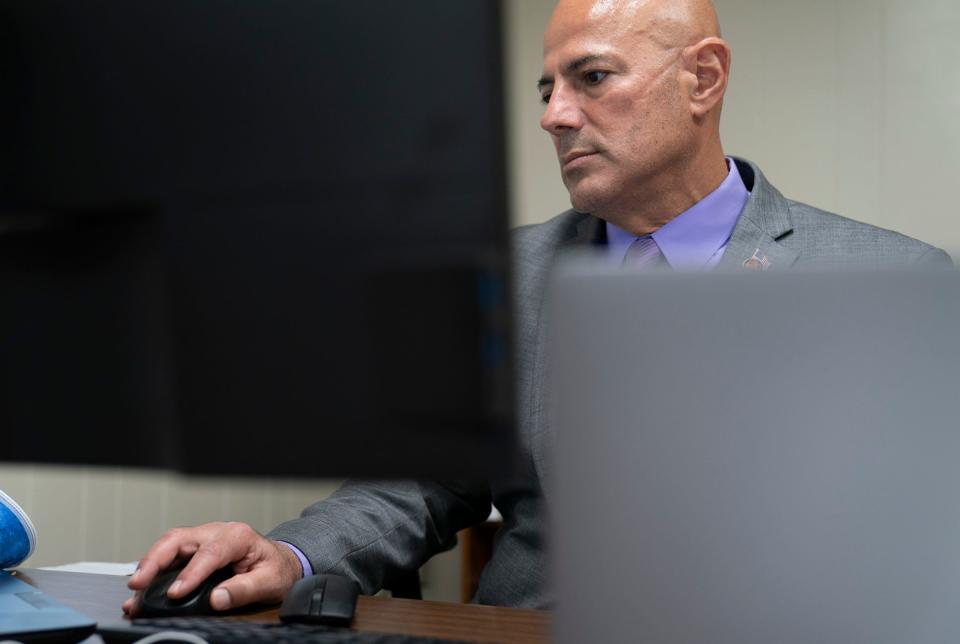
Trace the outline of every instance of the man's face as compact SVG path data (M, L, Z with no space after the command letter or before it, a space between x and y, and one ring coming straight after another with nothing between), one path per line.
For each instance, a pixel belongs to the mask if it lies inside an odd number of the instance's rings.
M681 48L669 46L670 33L661 33L660 22L645 6L631 6L627 12L610 0L592 2L573 0L561 2L545 34L543 79L538 83L546 108L540 124L552 136L560 162L562 177L575 209L600 215L630 208L631 201L644 198L664 174L682 166L684 151L690 149L689 114L684 109L679 78Z

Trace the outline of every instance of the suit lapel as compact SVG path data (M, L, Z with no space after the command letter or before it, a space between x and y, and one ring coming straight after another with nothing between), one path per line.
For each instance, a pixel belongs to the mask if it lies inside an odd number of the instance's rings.
M580 246L605 245L607 241L606 234L606 227L604 221L596 217L584 215L575 228L575 235L564 243L564 246Z
M733 270L746 268L767 269L785 269L793 265L799 257L798 252L783 243L793 232L793 225L788 202L781 193L768 183L758 168L747 161L735 159L744 182L751 191L751 195L734 229L717 270Z

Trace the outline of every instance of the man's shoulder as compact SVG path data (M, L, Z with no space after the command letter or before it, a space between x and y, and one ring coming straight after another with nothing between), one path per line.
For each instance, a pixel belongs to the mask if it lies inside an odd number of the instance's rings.
M545 285L548 273L560 248L578 237L582 226L591 216L572 210L568 210L542 223L518 227L511 230L512 263L515 287L520 301L529 303L536 308Z
M857 263L896 264L951 264L951 260L945 252L929 244L894 231L858 221L800 202L787 199L793 226L792 235L783 242L801 251L800 260L820 263L825 260L847 258Z
M542 223L521 226L511 230L511 240L514 250L525 256L532 255L550 255L561 245L570 239L576 236L578 227L589 215L572 210L567 210Z

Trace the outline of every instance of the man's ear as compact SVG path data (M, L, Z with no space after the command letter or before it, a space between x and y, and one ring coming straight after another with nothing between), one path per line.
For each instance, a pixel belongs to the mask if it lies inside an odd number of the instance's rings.
M695 118L703 118L720 104L727 88L731 59L731 50L725 41L716 37L709 37L685 49L682 54L684 68L687 73L685 77L691 111Z

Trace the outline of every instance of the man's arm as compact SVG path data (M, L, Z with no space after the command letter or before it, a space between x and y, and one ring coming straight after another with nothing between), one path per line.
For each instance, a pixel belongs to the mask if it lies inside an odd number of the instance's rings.
M462 528L482 522L490 513L491 498L489 486L415 481L383 481L379 482L348 482L329 498L306 508L300 518L282 524L268 534L269 538L291 544L305 554L314 573L335 573L358 580L364 593L374 593L400 576L416 570L430 557L455 545L457 532Z
M125 613L137 614L139 595L160 572L170 567L177 559L191 558L167 594L174 598L185 596L215 570L232 563L237 575L219 585L210 596L214 610L225 610L257 602L279 603L304 572L296 555L285 543L295 546L307 556L314 573L333 572L356 579L367 594L389 584L396 576L417 570L431 555L454 546L458 529L484 521L490 512L491 498L488 486L402 481L398 482L350 482L328 498L307 508L300 518L280 525L266 538L243 523L214 523L170 530L153 545L127 584L136 594L122 605Z

